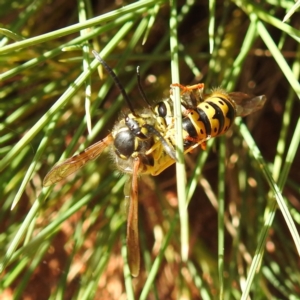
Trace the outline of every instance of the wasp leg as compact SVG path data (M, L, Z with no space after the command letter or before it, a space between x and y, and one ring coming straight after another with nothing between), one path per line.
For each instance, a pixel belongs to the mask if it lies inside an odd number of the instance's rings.
M204 84L202 83L197 84L189 86L185 86L178 83L174 83L170 85L172 87L170 88L175 87L179 87L181 90L181 94L187 93L192 91L193 90L201 89L202 91L204 88ZM170 92L171 94L173 93L171 92Z
M207 143L205 142L211 138L211 135L208 135L206 138L201 140L190 137L187 137L184 139L192 142L195 143L192 145L183 152L185 153L189 153L193 151L193 150L199 146L200 146L202 150L206 150Z
M174 149L169 145L165 139L152 125L146 124L142 127L144 127L148 130L149 134L149 137L154 135L158 138L164 149L169 156L176 161L177 161L176 157L176 153Z

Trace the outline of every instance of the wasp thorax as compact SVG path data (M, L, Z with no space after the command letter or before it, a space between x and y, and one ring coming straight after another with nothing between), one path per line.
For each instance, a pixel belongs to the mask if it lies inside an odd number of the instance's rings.
M114 148L115 152L120 158L124 159L128 159L132 154L135 150L136 146L136 141L135 136L132 131L131 132L129 128L125 127L126 128L119 129L115 136L114 143Z
M143 118L136 117L130 114L128 115L118 123L113 130L114 143L113 144L114 152L117 156L123 160L129 161L137 157L141 159L144 164L149 165L153 165L153 159L150 154L149 156L145 153L153 146L154 142L153 138L148 132L147 126L143 122ZM120 169L124 169L122 165Z

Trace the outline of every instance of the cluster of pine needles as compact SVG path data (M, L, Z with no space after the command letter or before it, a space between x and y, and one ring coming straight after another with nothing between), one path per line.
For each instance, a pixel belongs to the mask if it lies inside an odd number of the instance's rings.
M192 0L90 1L34 1L0 1L0 200L0 294L7 299L256 299L300 299L300 241L299 234L300 210L299 167L300 121L299 117L300 21L297 5L291 1L196 1ZM127 106L112 80L90 53L96 49L116 73L137 110L145 106L137 89L136 69L139 65L144 91L153 104L169 95L171 82L187 85L204 82L207 92L216 87L256 95L266 94L268 100L262 110L244 119L237 118L227 135L209 140L206 151L198 149L185 157L185 163L172 166L156 177L145 176L139 179L139 228L142 263L140 276L132 279L126 260L126 206L123 190L127 176L121 176L106 152L97 160L90 163L74 175L49 188L42 188L43 178L56 162L71 156L106 136Z

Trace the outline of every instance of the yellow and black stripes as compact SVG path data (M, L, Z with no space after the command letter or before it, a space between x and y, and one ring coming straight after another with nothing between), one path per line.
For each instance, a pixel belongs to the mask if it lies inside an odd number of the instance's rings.
M229 129L233 122L235 118L236 114L236 110L235 105L227 94L222 91L215 91L208 97L198 104L196 108L188 109L187 108L186 115L183 119L183 125L184 139L186 148L192 144L200 144L208 139L225 133ZM205 148L205 143L203 143L203 147Z
M172 84L171 87L179 87L181 90L181 104L187 108L183 112L183 133L185 150L189 153L189 149L196 148L199 144L204 151L206 147L206 142L209 138L218 136L226 133L233 123L236 116L245 116L254 112L262 108L266 100L264 95L253 97L243 93L238 92L228 93L221 89L215 89L211 94L207 95L204 94L204 84L199 84L191 86L184 86L180 84Z

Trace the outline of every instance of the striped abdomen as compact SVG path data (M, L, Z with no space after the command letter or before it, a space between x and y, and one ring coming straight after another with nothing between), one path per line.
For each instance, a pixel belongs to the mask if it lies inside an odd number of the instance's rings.
M186 115L183 120L184 138L187 146L194 143L201 144L202 140L204 142L208 139L225 133L229 129L233 122L236 116L236 108L235 104L231 99L228 94L222 91L217 90L202 102L198 104L196 108L192 109L188 109Z

